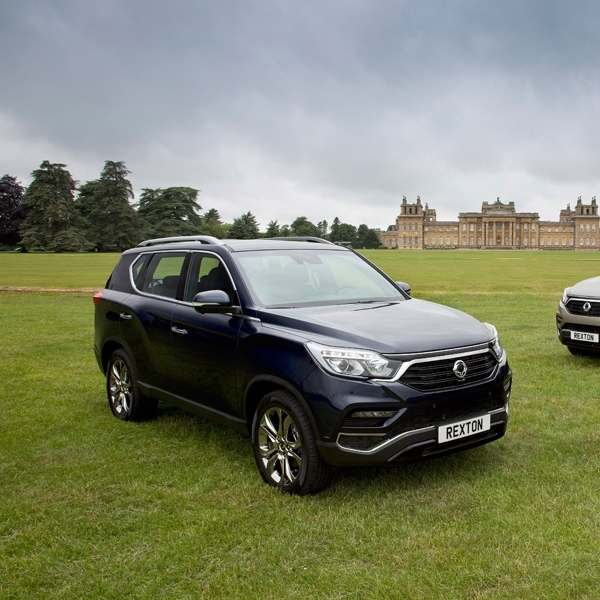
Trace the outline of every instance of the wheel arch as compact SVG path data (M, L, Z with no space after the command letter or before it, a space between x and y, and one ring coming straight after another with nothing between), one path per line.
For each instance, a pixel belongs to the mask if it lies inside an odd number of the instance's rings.
M115 351L121 349L125 349L123 344L115 340L107 340L104 344L102 348L102 352L101 357L103 372L106 373L106 371L110 357Z
M278 377L267 375L260 375L252 379L246 388L244 404L245 414L248 430L252 436L252 425L256 410L260 402L265 395L276 390L283 390L292 394L301 404L309 419L316 439L321 441L321 436L314 417L313 413L305 399L298 389L287 381Z

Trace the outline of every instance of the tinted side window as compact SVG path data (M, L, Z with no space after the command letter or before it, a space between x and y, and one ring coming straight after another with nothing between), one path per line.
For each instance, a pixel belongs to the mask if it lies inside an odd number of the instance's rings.
M222 262L215 256L198 253L193 253L190 263L184 298L185 301L191 302L197 293L204 291L217 289L227 292L233 300L234 293L234 289L228 273Z
M177 295L182 269L185 259L186 253L182 252L176 253L159 253L152 256L145 273L142 289L143 292L175 299Z

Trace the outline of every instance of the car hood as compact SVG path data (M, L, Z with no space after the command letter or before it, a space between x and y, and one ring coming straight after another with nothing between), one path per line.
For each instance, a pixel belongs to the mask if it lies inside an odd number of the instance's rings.
M383 353L413 353L434 351L486 343L493 338L492 332L483 324L471 316L450 307L415 299L405 301L282 309L264 309L257 313L264 326L281 328L312 341L335 346L349 345L356 348L370 349Z
M568 295L572 297L576 296L600 298L600 277L595 277L593 278L587 279L580 282L569 288Z

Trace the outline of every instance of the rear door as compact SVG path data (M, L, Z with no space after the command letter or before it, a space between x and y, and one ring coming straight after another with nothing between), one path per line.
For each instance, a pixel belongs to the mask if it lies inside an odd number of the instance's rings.
M120 328L121 336L129 348L131 355L135 361L139 379L143 384L169 391L178 384L172 373L176 363L171 346L171 318L178 294L183 287L182 274L187 252L160 252L141 255L132 268L133 282L138 292L128 297L127 308L120 313Z

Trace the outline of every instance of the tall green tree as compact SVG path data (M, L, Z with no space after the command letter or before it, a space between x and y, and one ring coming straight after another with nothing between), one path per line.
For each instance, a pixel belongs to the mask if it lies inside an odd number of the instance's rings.
M197 235L202 233L203 220L199 212L202 208L197 202L198 190L188 187L172 187L164 189L153 189L145 188L142 192L138 205L138 213L150 226L152 237L165 237L191 235Z
M356 238L355 246L361 248L376 248L380 245L379 236L377 232L373 229L369 228L366 224L360 224L357 231Z
M339 228L339 241L344 243L348 243L352 244L356 243L357 235L357 228L351 224L345 223L340 223Z
M268 238L272 238L281 236L280 235L280 227L277 220L273 220L268 223L267 229L265 233L265 237Z
M27 247L43 247L49 250L60 251L79 251L91 249L92 245L86 236L85 230L86 224L75 204L74 195L76 183L66 169L66 165L47 161L43 161L39 168L31 173L33 179L25 194L25 202L28 212L20 231L23 244Z
M302 216L297 218L292 222L291 227L291 231L293 236L311 236L318 237L320 234L318 227L310 221L304 216Z
M81 213L88 221L88 236L99 251L120 251L133 246L140 242L147 235L142 221L130 203L134 196L132 186L127 176L131 173L125 166L123 161L106 161L99 179L88 182L80 188L77 204Z
M0 178L0 245L16 246L20 238L20 228L26 216L26 210L24 200L24 188L15 178L7 174Z
M324 238L326 239L328 234L328 224L326 220L321 221L317 223L317 228L319 232L319 237Z
M340 233L340 225L341 223L339 218L335 217L332 223L329 238L331 242L337 242L341 240Z
M202 222L201 233L205 235L210 235L219 239L225 238L227 234L228 225L222 222L221 217L217 209L211 208L202 217Z
M260 237L259 232L259 225L256 220L256 218L251 212L247 212L234 220L227 234L228 238L235 239L252 239Z

